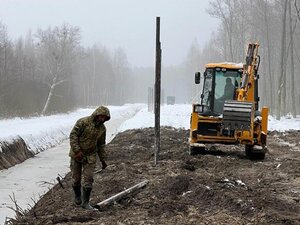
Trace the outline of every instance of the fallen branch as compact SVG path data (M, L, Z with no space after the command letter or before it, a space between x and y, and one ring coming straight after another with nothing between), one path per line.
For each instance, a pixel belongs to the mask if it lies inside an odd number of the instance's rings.
M36 183L39 183L40 186L48 185L47 186L49 185L54 186L55 184L55 183L44 181L40 181Z
M147 185L149 181L147 180L145 180L141 182L113 196L101 202L96 205L96 208L102 208L115 202L131 194Z

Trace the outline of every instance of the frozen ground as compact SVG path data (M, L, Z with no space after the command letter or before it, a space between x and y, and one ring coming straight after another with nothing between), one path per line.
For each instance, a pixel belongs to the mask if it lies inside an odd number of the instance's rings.
M40 195L47 191L54 181L58 174L64 176L69 170L68 166L69 162L68 153L69 146L66 140L72 127L77 119L91 114L94 109L81 109L69 114L61 114L52 116L24 119L19 118L0 121L0 140L10 140L18 135L22 137L33 151L37 152L42 151L37 156L7 170L0 171L0 224L4 221L6 216L12 217L14 215L13 211L6 208L12 204L8 196L14 193L19 205L26 208L32 202L31 198L38 200ZM108 142L118 133L129 129L140 128L153 127L154 123L154 114L148 112L146 105L138 104L121 106L120 107L110 106L112 118L107 124L108 136ZM161 108L161 126L167 126L189 129L191 105L168 105ZM271 117L269 118L269 130L274 130L283 131L292 129L296 130L300 130L300 117L293 119L287 117L278 121ZM63 143L56 147L48 149L49 147L57 145L59 143ZM42 150L49 149L46 151Z

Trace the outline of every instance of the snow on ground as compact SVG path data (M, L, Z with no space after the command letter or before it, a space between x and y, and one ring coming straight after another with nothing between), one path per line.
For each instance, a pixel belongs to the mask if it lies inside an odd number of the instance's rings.
M268 130L272 131L277 130L275 131L283 132L289 130L300 130L300 115L299 115L295 118L290 117L292 116L281 117L281 119L280 120L276 120L274 117L270 116L269 115L269 119Z
M67 139L71 129L77 119L91 114L95 109L80 109L69 114L61 114L50 116L27 119L22 119L18 118L14 119L0 121L0 141L13 139L18 135L24 139L31 149L37 152L44 150L58 143L63 142L60 145L40 153L35 157L27 160L21 164L15 166L6 170L0 171L0 224L4 221L6 216L14 216L14 212L6 207L13 205L8 196L14 193L19 205L24 208L28 207L28 204L32 204L31 198L38 200L40 195L46 192L56 181L57 174L65 175L69 170L69 156L68 158L69 145L68 141L62 141ZM154 117L153 113L147 111L147 105L137 104L118 107L114 106L109 106L112 115L112 119L106 123L107 129L107 143L118 133L130 129L150 127L154 127ZM189 129L190 117L192 106L188 104L183 105L170 105L162 106L161 111L161 126L171 126L177 128L182 128ZM279 121L269 116L269 130L276 130L283 131L291 129L300 130L300 116L295 119L283 118Z
M64 140L68 138L70 132L75 123L79 118L90 115L96 108L90 108L88 109L80 109L68 114L59 114L50 116L40 117L36 117L28 119L24 119L18 118L0 121L0 142L5 141L9 142L18 136L22 137L30 149L36 153L43 151L60 143ZM124 106L109 106L111 113L111 117L115 120L119 118L123 118L127 114L133 114L131 113L146 106L142 104L137 104L131 105L129 104ZM1 151L1 145L0 148Z
M181 104L176 105L166 105L161 108L160 116L161 126L171 126L177 128L182 128L189 129L190 125L190 116L192 108L192 106L187 104ZM135 116L128 120L123 123L119 129L120 132L122 132L129 129L133 129L150 127L154 127L154 115L152 112L148 112L147 108L144 108L138 112Z
M0 141L10 141L18 136L22 137L30 149L36 153L57 145L67 138L72 127L78 118L89 115L94 111L94 107L87 109L80 109L68 114L60 114L43 117L36 117L28 119L24 119L18 118L0 121ZM121 126L118 131L121 132L129 129L150 127L154 127L154 115L152 112L148 112L146 105L139 104L128 105L122 106L109 106L111 111L113 120L124 117L124 115L129 114L138 109L142 109L135 115L135 117L128 120L123 124ZM161 108L161 126L172 126L176 128L182 128L189 129L190 115L192 107L188 104L181 104L176 105L166 105ZM294 119L290 117L282 117L281 120L277 120L273 117L269 115L269 130L285 131L293 129L296 130L300 130L300 116Z

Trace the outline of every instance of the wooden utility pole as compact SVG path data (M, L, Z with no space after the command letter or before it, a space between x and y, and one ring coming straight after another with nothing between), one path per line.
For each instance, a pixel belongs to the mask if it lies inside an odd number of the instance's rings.
M155 94L155 105L154 109L155 119L155 137L154 154L155 158L154 160L154 164L157 165L158 159L158 155L160 151L160 105L161 85L161 52L160 31L160 17L156 17L156 49L155 78L155 86L154 90Z

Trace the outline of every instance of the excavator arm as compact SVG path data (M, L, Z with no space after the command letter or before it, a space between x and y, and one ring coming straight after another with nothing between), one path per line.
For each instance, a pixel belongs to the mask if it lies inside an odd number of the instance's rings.
M256 81L258 78L258 73L257 73L259 66L260 62L260 58L258 54L259 43L250 43L248 47L247 55L246 58L246 62L244 65L243 75L242 78L241 85L240 89L237 90L237 100L240 101L248 101L255 102L258 100L256 99L255 98L255 90L257 89L255 80Z
M268 108L264 107L261 112L258 109L258 103L259 99L258 94L258 80L259 78L258 71L260 60L258 53L259 43L249 43L246 57L246 61L243 68L243 73L240 88L236 92L236 100L225 101L223 111L223 126L229 133L233 133L238 142L246 145L246 153L253 155L254 150L260 158L264 157L266 149L267 126L268 114Z

